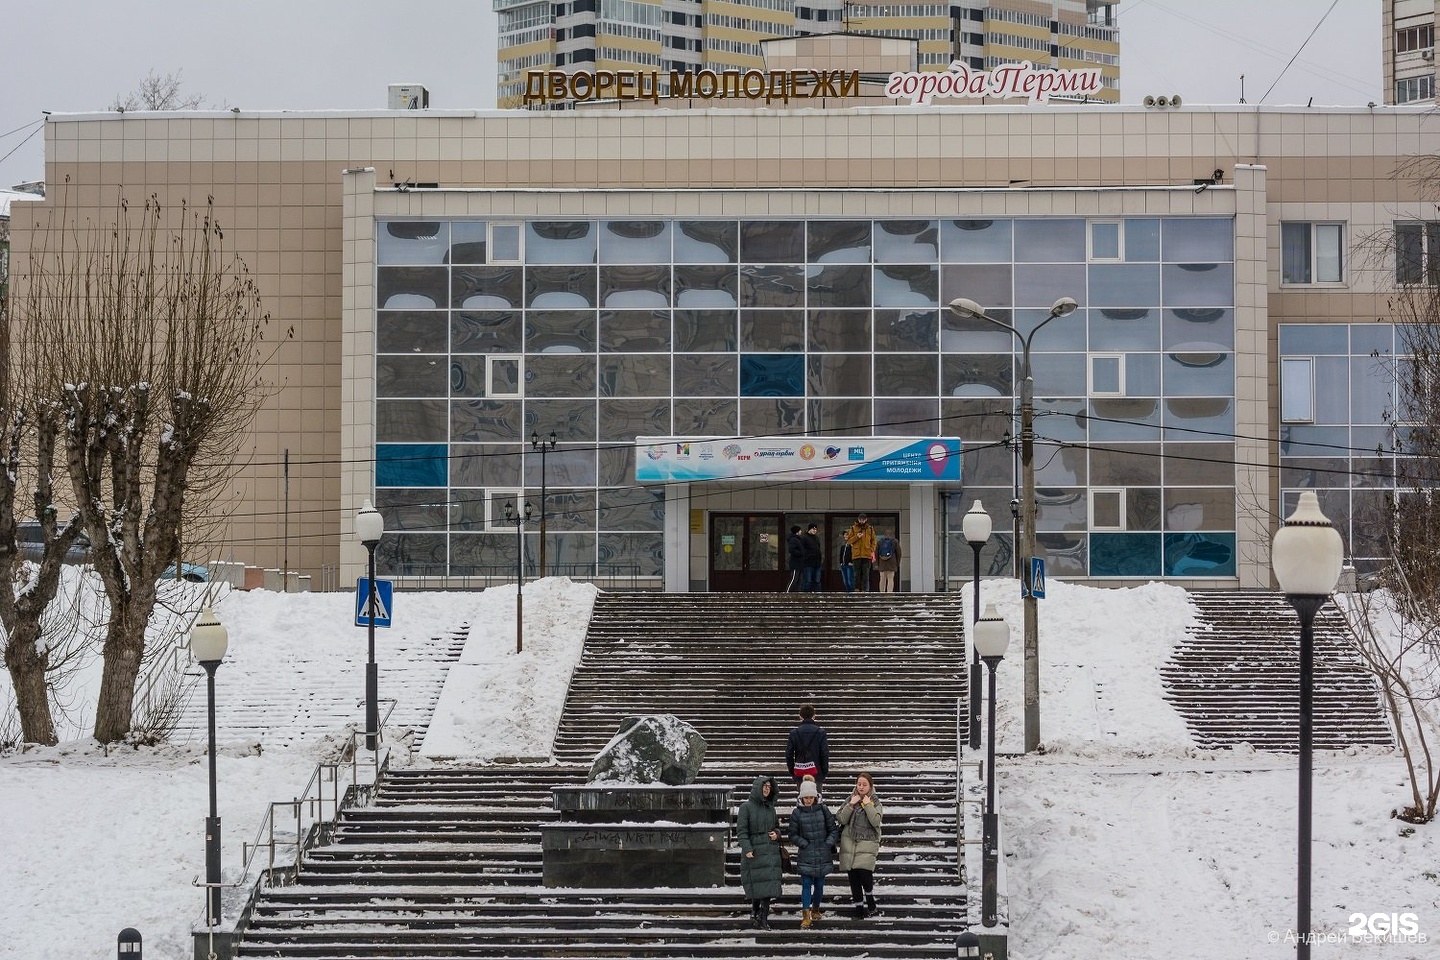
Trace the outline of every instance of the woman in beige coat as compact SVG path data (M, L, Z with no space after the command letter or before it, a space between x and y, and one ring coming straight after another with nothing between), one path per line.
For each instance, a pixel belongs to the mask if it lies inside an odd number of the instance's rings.
M869 773L860 773L851 794L836 815L842 827L839 849L839 869L847 873L850 885L855 919L863 919L877 911L873 887L878 852L880 848L883 805L874 791L873 778Z

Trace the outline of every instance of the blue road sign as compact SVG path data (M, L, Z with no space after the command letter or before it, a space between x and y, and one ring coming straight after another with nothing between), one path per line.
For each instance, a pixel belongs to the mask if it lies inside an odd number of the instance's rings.
M374 626L387 628L391 626L393 591L393 581L376 578L375 583L376 593ZM366 627L369 623L368 578L362 577L357 580L355 625Z
M1029 559L1028 576L1022 583L1022 597L1032 596L1039 600L1045 598L1045 562L1043 558L1033 557Z

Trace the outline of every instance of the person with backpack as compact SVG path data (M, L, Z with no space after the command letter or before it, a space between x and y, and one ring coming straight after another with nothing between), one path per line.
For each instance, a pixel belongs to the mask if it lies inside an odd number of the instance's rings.
M898 539L886 533L881 533L877 540L874 566L879 575L879 593L895 592L897 573L899 569L902 554Z
M855 522L844 532L844 539L851 547L857 585L860 592L870 592L870 575L875 555L876 541L875 529L868 523L868 515L862 512L858 516Z
M815 721L816 710L813 704L805 703L799 709L800 723L790 731L785 758L787 768L798 785L808 775L814 777L817 786L822 786L828 774L829 765L828 736L824 728Z
M807 774L800 784L797 803L789 819L789 835L797 847L796 869L801 879L802 929L809 929L815 921L823 918L822 905L826 878L833 868L841 828L836 816L820 802L816 781Z

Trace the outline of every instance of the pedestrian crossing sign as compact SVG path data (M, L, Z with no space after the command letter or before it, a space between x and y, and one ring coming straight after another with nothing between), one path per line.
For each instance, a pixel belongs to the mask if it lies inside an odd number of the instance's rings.
M376 578L375 583L375 611L374 626L390 628L393 594L393 581ZM360 626L369 626L369 600L368 596L369 578L362 577L357 580L355 625Z

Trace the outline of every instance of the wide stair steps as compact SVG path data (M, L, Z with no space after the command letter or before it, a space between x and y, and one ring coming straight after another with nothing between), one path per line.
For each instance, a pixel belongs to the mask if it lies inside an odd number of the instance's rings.
M554 748L557 759L588 764L617 730L622 718L643 713L671 713L691 724L707 741L707 762L778 769L799 704L812 701L828 734L832 764L838 772L852 772L866 764L954 760L956 701L964 696L963 657L964 616L961 594L603 594L596 600L581 662L574 673Z
M338 958L698 958L868 958L904 960L951 957L968 909L960 876L955 798L955 711L963 618L957 596L722 596L605 594L597 601L582 663L573 678L556 747L562 765L517 764L392 770L370 805L343 813L332 844L308 852L298 884L262 891L238 954L245 957ZM768 932L750 929L733 838L727 849L726 882L717 888L591 889L544 887L540 825L555 820L551 788L584 783L591 756L610 739L622 715L669 712L696 725L712 745L698 783L730 786L732 807L746 798L757 771L780 773L785 740L799 702L814 700L831 735L833 785L826 798L833 806L845 796L852 771L873 767L887 817L875 889L883 912L858 923L840 908L848 901L848 883L836 872L827 883L827 916L808 932L798 929L798 878L788 875ZM787 815L794 802L794 786L784 777L778 807Z
M1194 591L1190 594L1201 615L1201 622L1177 648L1161 672L1168 697L1181 714L1197 744L1205 748L1230 747L1246 743L1257 749L1285 752L1298 751L1299 683L1299 618L1283 594L1267 591ZM1351 648L1341 613L1329 602L1318 613L1314 625L1313 745L1318 749L1341 749L1353 746L1394 744L1375 682Z

